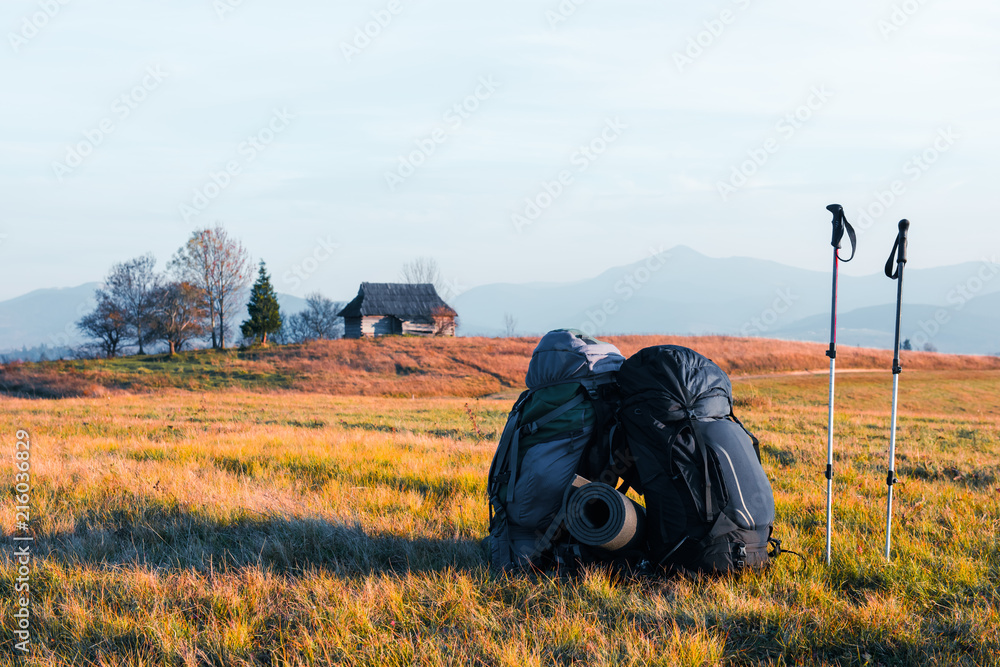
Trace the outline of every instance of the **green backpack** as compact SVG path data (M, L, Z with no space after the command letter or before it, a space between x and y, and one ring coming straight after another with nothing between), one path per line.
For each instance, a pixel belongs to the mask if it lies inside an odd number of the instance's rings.
M607 451L608 447L597 447L597 441L608 437L606 426L613 417L614 405L610 397L616 373L624 358L615 346L589 337L576 330L556 330L545 335L533 352L526 378L527 390L520 395L509 415L490 469L487 486L490 506L490 533L487 539L491 567L501 570L530 566L542 567L553 560L561 522L556 520L568 491L594 451ZM591 468L604 466L607 455L598 453Z

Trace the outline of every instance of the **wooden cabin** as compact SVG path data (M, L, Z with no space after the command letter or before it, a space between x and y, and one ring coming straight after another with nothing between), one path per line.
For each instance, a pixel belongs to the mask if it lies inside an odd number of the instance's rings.
M363 282L356 297L337 314L345 319L345 338L359 338L363 336L396 335L406 334L430 336L455 336L456 311L445 303L438 294L433 284L375 283Z

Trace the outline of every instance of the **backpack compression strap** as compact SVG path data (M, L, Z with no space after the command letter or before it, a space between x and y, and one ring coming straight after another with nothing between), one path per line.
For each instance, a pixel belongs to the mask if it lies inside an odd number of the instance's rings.
M555 540L563 526L567 512L567 502L571 492L591 482L576 474L572 483L565 489L559 511L553 519L545 533L536 541L536 545L533 552L529 558L532 561L546 551L552 544Z
M510 472L506 503L512 503L514 496L514 489L518 465L517 461L520 437L523 432L526 436L536 433L542 427L584 402L586 397L584 393L578 393L573 399L551 411L536 421L525 425L515 430L513 436L511 447Z
M760 450L759 441L753 433L748 430L735 414L732 408L729 417L733 421L743 429L750 438L759 463L762 463L762 460Z
M708 448L699 436L694 426L694 414L690 413L688 419L688 426L697 447L701 450L704 473L704 501L706 517L706 521L711 522L715 516L712 503L713 489L711 479Z

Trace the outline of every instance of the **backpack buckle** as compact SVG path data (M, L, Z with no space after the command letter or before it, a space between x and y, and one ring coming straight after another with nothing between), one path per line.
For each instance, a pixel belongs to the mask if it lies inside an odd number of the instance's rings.
M734 565L737 571L742 571L746 566L747 553L745 544L738 542L733 544L733 559Z

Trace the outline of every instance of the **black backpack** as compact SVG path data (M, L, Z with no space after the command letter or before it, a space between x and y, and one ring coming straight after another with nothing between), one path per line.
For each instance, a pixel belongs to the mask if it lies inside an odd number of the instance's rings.
M617 374L621 395L620 420L638 479L633 485L644 495L646 511L646 535L649 561L670 571L712 573L737 572L766 565L781 549L777 540L771 540L774 517L774 500L769 482L761 465L758 442L734 416L731 380L714 362L688 348L670 345L647 347L626 360ZM769 541L777 547L771 556L768 552Z
M593 479L606 467L610 451L609 432L617 405L614 396L614 377L624 358L615 346L589 337L576 330L556 330L545 335L534 350L526 377L527 390L518 398L509 415L490 468L487 484L490 510L490 535L485 539L491 567L502 570L529 566L543 568L560 562L556 549L571 540L562 527L566 500L580 474ZM584 560L578 548L573 560Z

